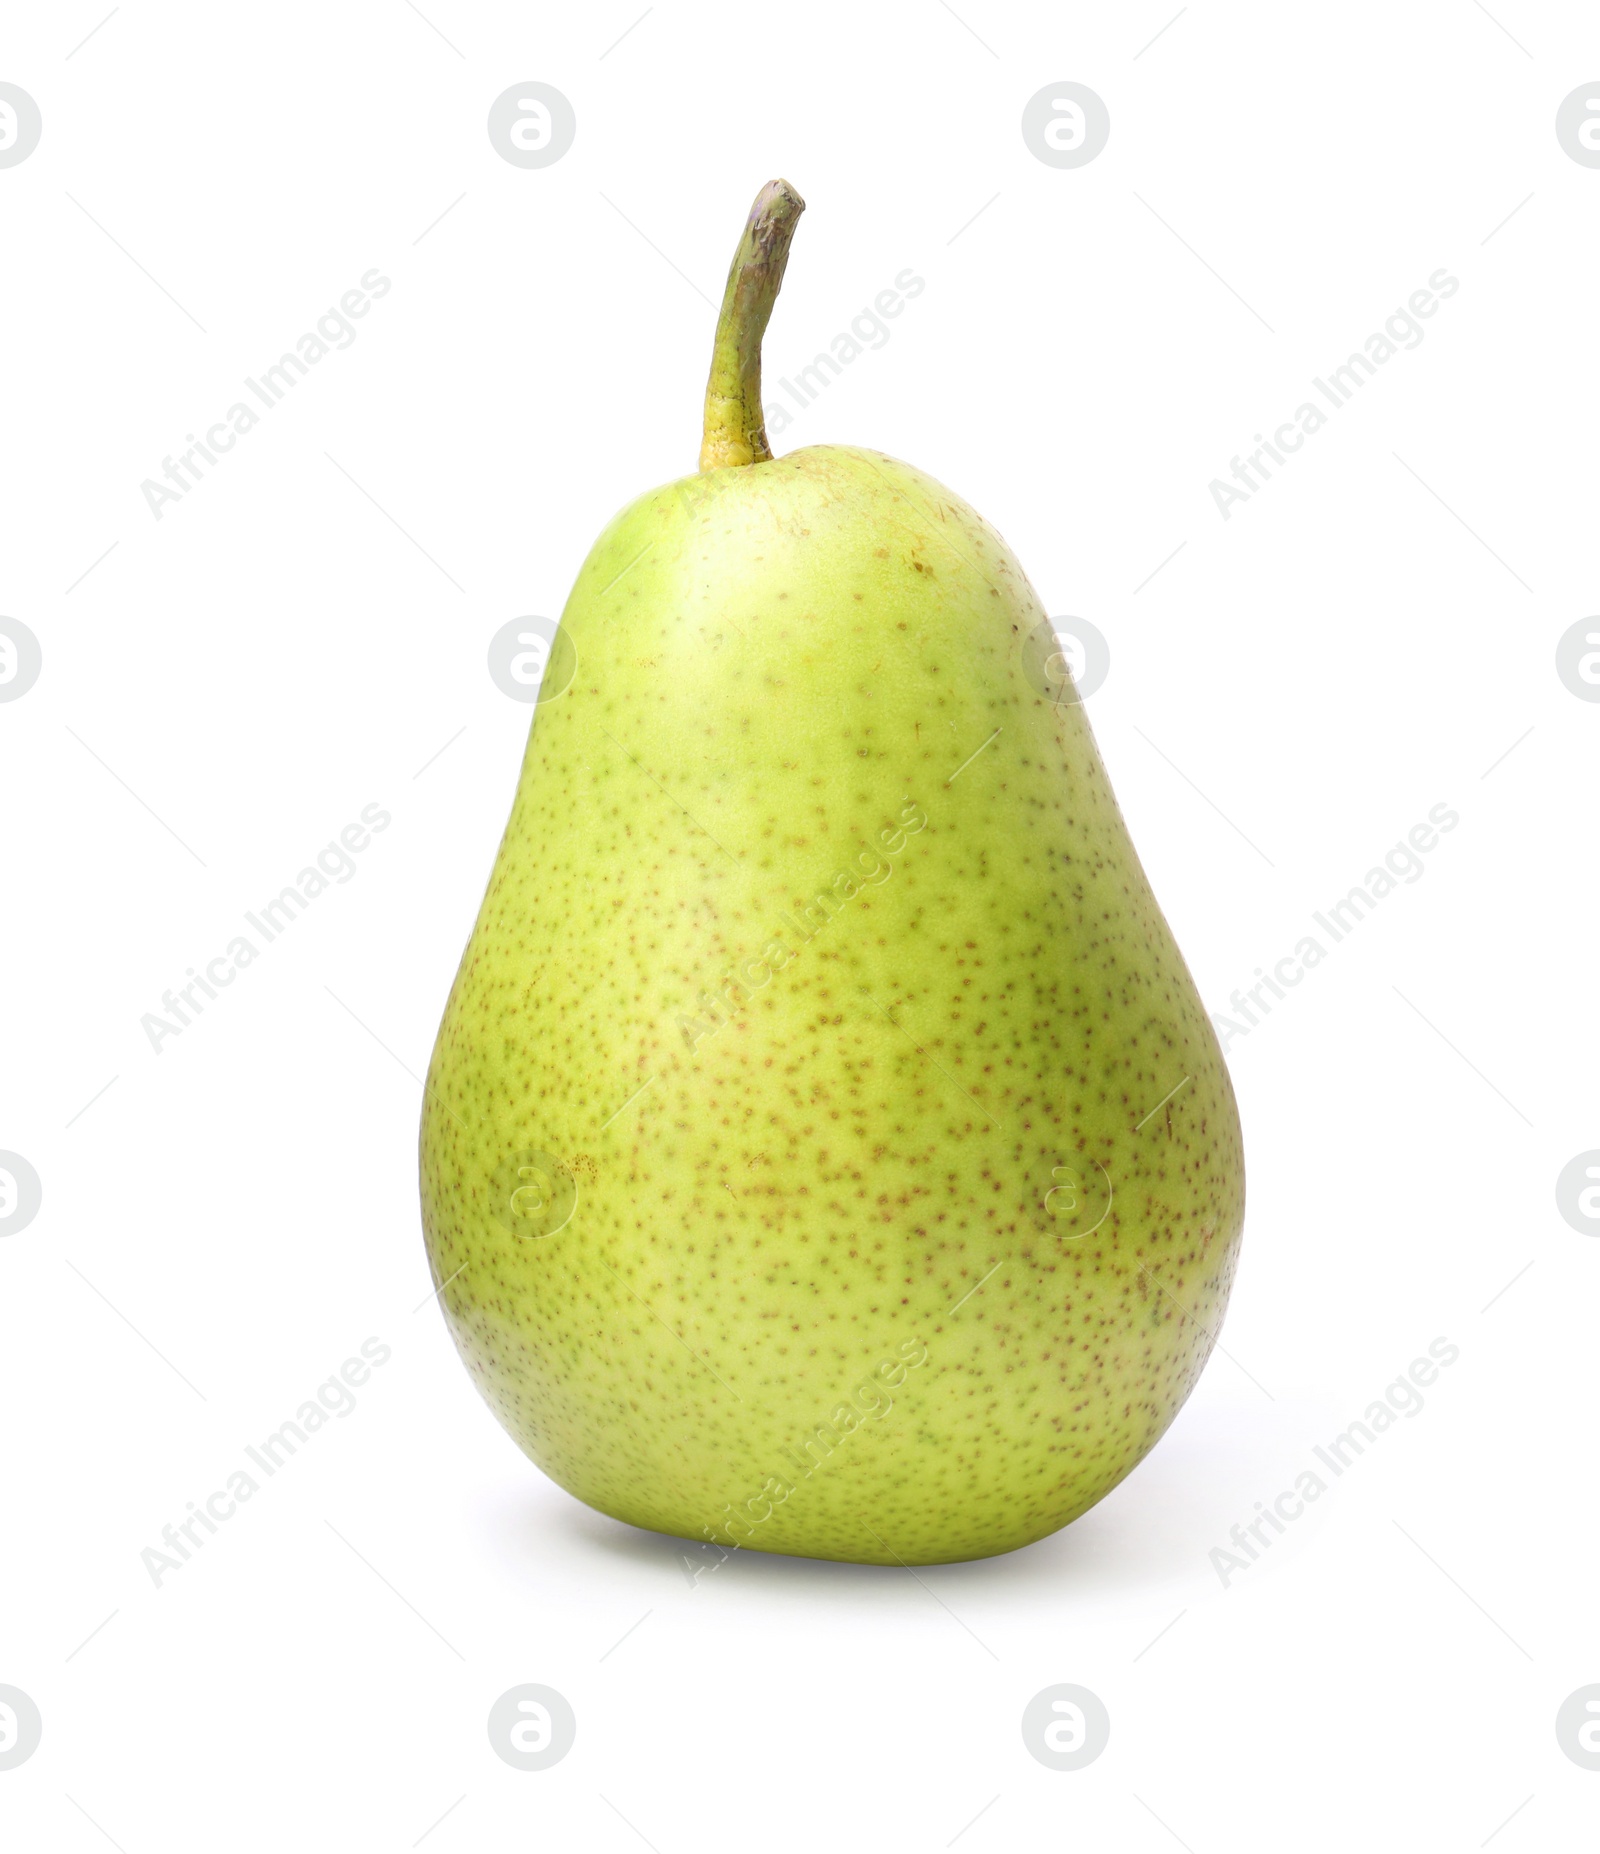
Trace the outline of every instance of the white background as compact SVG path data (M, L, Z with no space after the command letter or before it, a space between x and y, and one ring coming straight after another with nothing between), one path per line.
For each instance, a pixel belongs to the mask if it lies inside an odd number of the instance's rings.
M654 6L536 9L471 0L225 7L128 1L85 44L98 5L15 9L0 68L44 113L38 151L0 174L3 286L0 606L41 639L43 676L0 715L6 885L1 1143L38 1168L44 1208L0 1245L5 1604L0 1673L42 1711L41 1749L0 1778L0 1833L17 1849L690 1847L1305 1849L1568 1849L1592 1834L1600 1780L1561 1753L1556 1708L1600 1672L1594 1593L1594 1242L1557 1214L1556 1175L1600 1139L1595 1067L1593 797L1600 712L1557 679L1556 641L1594 609L1600 174L1562 152L1555 109L1600 72L1600 18L1575 0L1192 6L924 3ZM1250 1161L1244 1259L1222 1343L1188 1408L1132 1478L1068 1531L1004 1559L913 1573L739 1555L695 1578L674 1542L596 1516L542 1478L480 1403L428 1298L414 1175L419 1076L505 820L529 717L486 673L488 638L518 614L556 615L591 539L624 501L693 467L716 299L750 197L780 173L809 201L768 343L769 378L793 374L908 266L928 287L778 443L862 442L931 470L1002 529L1052 612L1092 619L1113 655L1089 710L1133 835L1209 1008L1218 1013L1440 802L1461 824L1266 1020L1228 1046ZM139 1022L371 802L394 819L337 885L158 1056ZM1207 488L1442 266L1461 289L1274 480L1223 520ZM373 266L393 289L206 480L155 520L139 489ZM394 1355L336 1420L157 1589L140 1559L372 1334ZM1441 1335L1460 1360L1271 1550L1225 1585L1210 1555ZM542 1774L511 1770L488 1744L489 1705L522 1681L557 1687L577 1711L576 1749ZM1028 1699L1067 1680L1105 1700L1110 1748L1081 1773L1042 1768L1018 1730ZM546 170L508 165L485 134L492 99L534 78L572 99L577 142ZM1081 170L1046 167L1019 132L1027 99L1068 78L1107 100L1110 145Z

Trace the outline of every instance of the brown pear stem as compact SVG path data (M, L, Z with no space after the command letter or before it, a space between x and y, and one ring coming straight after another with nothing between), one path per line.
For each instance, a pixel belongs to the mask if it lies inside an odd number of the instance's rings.
M772 457L765 433L761 389L761 344L784 273L791 241L805 202L786 180L769 181L755 200L731 266L718 322L705 402L703 441L699 461L700 472L764 461Z

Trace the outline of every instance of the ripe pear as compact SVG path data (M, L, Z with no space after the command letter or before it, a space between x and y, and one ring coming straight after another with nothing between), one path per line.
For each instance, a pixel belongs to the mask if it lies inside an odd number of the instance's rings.
M704 1543L825 1559L915 1566L999 1554L1054 1533L1107 1494L1155 1444L1195 1383L1221 1324L1240 1239L1245 1187L1235 1099L1210 1022L1138 860L1040 601L999 533L940 483L881 452L826 444L772 457L760 407L760 346L803 201L780 180L758 195L731 269L713 355L700 472L634 500L606 527L580 570L549 660L509 821L431 1058L421 1128L422 1212L431 1269L455 1344L492 1410L531 1459L571 1494L619 1520Z

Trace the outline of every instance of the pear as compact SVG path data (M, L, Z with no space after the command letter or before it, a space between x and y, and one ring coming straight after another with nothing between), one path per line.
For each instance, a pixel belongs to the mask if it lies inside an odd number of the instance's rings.
M421 1128L422 1211L430 1265L457 1348L495 1414L530 1458L580 1501L631 1524L721 1548L913 1566L999 1554L1055 1532L1102 1498L1153 1448L1197 1380L1224 1314L1244 1216L1241 1136L1232 1090L1210 1022L1145 877L1038 597L998 532L936 480L879 452L835 445L771 456L761 410L760 347L803 201L781 180L758 195L731 270L714 346L700 472L627 505L594 544L566 605L505 834L431 1057Z

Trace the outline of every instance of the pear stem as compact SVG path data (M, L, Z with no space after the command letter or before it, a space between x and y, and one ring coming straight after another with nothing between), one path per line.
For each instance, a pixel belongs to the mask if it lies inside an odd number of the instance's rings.
M755 199L732 263L719 316L705 402L703 441L699 461L700 472L770 460L772 455L765 432L761 390L761 344L784 273L789 249L805 201L786 180L769 181Z

